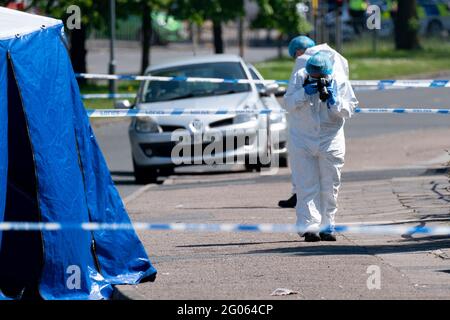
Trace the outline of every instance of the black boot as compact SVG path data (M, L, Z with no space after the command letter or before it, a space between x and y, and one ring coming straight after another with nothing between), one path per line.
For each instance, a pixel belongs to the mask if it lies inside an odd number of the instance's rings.
M317 242L321 240L321 236L320 238L319 234L311 232L306 232L304 235L305 239L305 242Z
M336 236L334 232L322 232L318 235L320 235L320 239L323 241L337 241L337 240Z
M297 203L297 199L296 194L294 194L287 200L283 200L279 201L278 206L282 208L295 208Z

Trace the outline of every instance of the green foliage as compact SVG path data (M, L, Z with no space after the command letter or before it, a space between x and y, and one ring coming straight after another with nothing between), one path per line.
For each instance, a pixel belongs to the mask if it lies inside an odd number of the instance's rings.
M253 28L275 29L284 35L288 35L307 34L312 30L312 26L307 22L305 18L298 14L297 5L299 1L295 0L257 0L260 10L256 19L252 23Z
M353 43L348 43L344 46L343 55L349 60L350 74L350 78L354 80L379 79L391 79L409 76L414 77L421 74L425 74L429 75L433 73L450 72L450 57L448 53L450 50L450 44L440 41L431 39L423 41L423 50L395 50L394 44L390 40L380 41L377 53L372 52L370 39L362 39ZM255 64L258 69L266 79L289 79L294 63L291 58L284 58Z
M153 10L160 10L165 11L173 0L116 0L117 6L117 13L119 17L126 17L131 14L138 14L138 15L142 13L142 7L145 5L149 6Z
M33 0L32 6L36 7L46 14L55 18L66 20L68 16L67 9L70 5L75 5L81 8L81 19L82 25L89 28L98 27L105 23L108 18L109 1L101 0L102 1L90 0L75 0L77 1L69 0Z
M76 5L81 9L82 24L89 29L93 28L102 29L108 24L109 18L109 9L110 0L34 0L32 4L46 14L59 19L65 20L68 16L66 11L69 6ZM171 0L116 0L116 9L117 17L121 18L121 17L125 18L131 14L142 14L142 5L147 4L151 9L160 10L166 9L171 2Z
M244 0L173 0L170 6L169 13L179 19L184 20L188 20L197 24L203 24L205 20L211 20L221 22L226 22L240 16L244 15Z
M413 17L408 20L408 26L409 30L413 31L414 32L418 32L420 28L420 21L417 17Z

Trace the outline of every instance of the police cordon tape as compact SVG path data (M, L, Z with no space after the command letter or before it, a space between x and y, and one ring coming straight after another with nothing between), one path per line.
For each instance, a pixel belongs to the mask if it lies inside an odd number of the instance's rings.
M83 100L106 99L125 99L132 98L132 99L136 98L137 94L135 93L124 93L114 94L106 93L103 93L99 94L84 94L80 96ZM354 87L354 91L357 92L368 91L372 91L389 90L412 89L409 87L382 87L369 86L365 87Z
M430 79L428 80L352 80L351 82L352 86L359 87L377 87L378 89L397 88L450 88L450 80L436 80Z
M258 109L260 110L252 109L188 109L174 108L172 109L86 109L88 116L92 118L127 117L142 117L165 116L214 115L227 115L252 114L267 115L273 113L287 113L287 111L280 109ZM354 113L371 114L443 114L447 115L450 114L450 109L418 108L356 108Z
M83 73L79 74L75 74L77 78L85 79L106 80L112 80L145 81L184 82L195 82L218 83L241 84L257 83L255 84L264 84L275 83L287 85L289 81L287 80L258 80L242 79L220 78L191 77L181 77L183 76L174 77L154 76L148 75L144 76L134 75L120 75L98 74L88 74Z
M97 99L118 99L135 98L137 94L133 93L117 94L111 94L105 93L107 94L85 94L81 95L81 98L84 100Z
M112 231L129 230L152 231L178 231L201 232L230 232L281 233L303 233L309 231L304 228L293 224L201 224L179 223L147 223L143 222L127 223L49 223L27 222L2 222L0 225L0 231L62 231L66 230L79 231ZM425 235L442 236L450 235L450 226L438 226L432 227L422 226L407 226L389 225L339 224L333 229L338 233L375 234L404 235L421 234ZM326 231L330 229L327 226L319 231Z
M77 78L101 80L117 80L140 81L164 81L187 82L201 82L220 83L243 84L255 83L256 84L266 84L275 83L288 86L289 80L262 80L240 79L214 78L192 77L168 77L145 75L147 76L131 75L92 74L80 73L76 74ZM351 82L352 86L372 87L376 87L379 89L391 87L398 88L404 87L411 88L450 88L450 80L440 79L428 79L424 80L418 79L420 80L352 80Z
M106 93L103 93L99 94L84 94L80 96L84 100L105 99L121 99L136 98L137 94L135 93L124 93L114 94ZM412 88L404 87L395 87L397 88L392 87L388 88L372 87L355 87L354 90L355 92L366 91L373 91L384 90L384 89L388 90L397 89L395 90L402 89L410 89Z

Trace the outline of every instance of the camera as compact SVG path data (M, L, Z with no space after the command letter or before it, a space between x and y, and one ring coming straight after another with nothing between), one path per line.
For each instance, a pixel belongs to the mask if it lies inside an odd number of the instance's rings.
M318 83L318 87L319 97L322 102L323 102L327 101L330 95L327 88L330 84L330 81L324 78L319 78Z
M317 83L317 86L320 100L323 102L327 101L330 95L327 88L331 83L331 81L325 78L313 79L312 80L309 76L305 81L304 86L308 84L315 83Z

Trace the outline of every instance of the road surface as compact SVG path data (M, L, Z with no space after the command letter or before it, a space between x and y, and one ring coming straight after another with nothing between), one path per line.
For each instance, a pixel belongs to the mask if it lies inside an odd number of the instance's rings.
M450 283L448 261L450 254L448 237L429 237L425 235L390 236L383 234L339 234L336 243L306 243L295 234L230 233L142 232L138 234L158 272L156 283L144 283L137 286L118 286L118 296L136 299L342 299L449 299ZM432 169L441 167L450 157L445 150L450 146L449 132L450 115L358 114L346 125L347 153L339 202L338 223L375 223L393 226L448 226L450 187L444 171ZM260 174L247 172L235 165L228 172L222 168L189 167L178 169L176 174L156 185L140 186L134 184L126 120L94 129L120 192L125 199L128 212L133 220L160 223L295 223L295 209L278 209L277 201L290 195L290 173L288 168L280 169L277 175L264 176ZM429 107L448 108L445 101L450 101L450 89L421 89L357 93L362 107ZM278 288L294 289L298 294L281 297L270 296ZM371 282L371 275L377 275L379 282Z
M447 134L450 126L450 115L396 114L357 114L346 123L347 151L358 155L354 157L348 153L345 172L351 171L372 170L386 167L386 165L378 165L375 160L387 156L380 154L380 150L370 150L371 141L380 141L386 140L386 148L392 142L391 148L386 150L399 153L400 162L391 161L392 167L399 165L405 167L420 164L427 164L427 161L438 162L445 159L445 150L439 142L433 155L431 142L429 153L422 150L417 150L418 155L410 154L411 159L407 159L406 145L413 152L415 146L426 147L423 143L415 143L414 139L426 140L437 135L438 139L444 139L441 134ZM128 120L100 126L95 128L95 133L121 195L125 197L137 190L140 186L134 183L131 154L127 133ZM426 107L449 108L450 90L446 89L407 89L399 90L358 92L357 95L362 107ZM189 167L176 170L180 172L204 172L206 168L202 167L195 168ZM362 148L367 154L365 159L360 159ZM352 165L356 161L367 164L367 166ZM390 174L400 174L401 170L392 170ZM394 143L396 139L404 145L398 146ZM235 167L233 169L238 171L243 168ZM395 159L394 155L386 155L390 157ZM402 159L401 151L405 154ZM450 148L450 138L448 145Z

